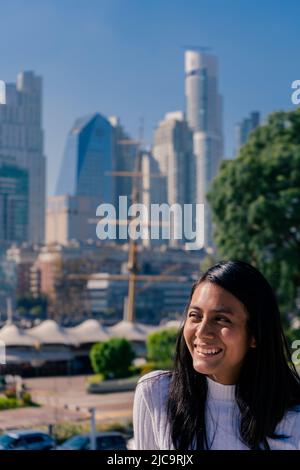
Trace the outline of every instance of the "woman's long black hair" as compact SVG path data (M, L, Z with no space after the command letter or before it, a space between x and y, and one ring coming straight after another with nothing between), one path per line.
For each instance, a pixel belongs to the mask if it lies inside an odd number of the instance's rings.
M241 414L240 429L241 440L251 449L269 448L267 437L275 439L282 437L275 434L276 425L280 422L287 411L300 403L300 380L291 358L290 351L283 332L278 305L273 290L262 274L252 266L242 261L229 261L219 263L212 267L193 285L185 314L185 323L188 309L194 292L197 286L204 281L216 284L228 291L243 303L249 313L248 331L256 340L256 348L249 348L235 390L235 396ZM209 449L210 445L206 434L205 413L207 390L207 382L204 375L194 370L191 355L183 335L184 324L179 333L177 341L174 368L169 389L168 404L168 417L173 445L177 450L200 449Z

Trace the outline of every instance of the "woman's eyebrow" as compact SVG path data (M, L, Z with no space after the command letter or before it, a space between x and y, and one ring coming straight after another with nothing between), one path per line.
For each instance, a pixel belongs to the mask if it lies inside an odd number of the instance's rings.
M221 312L230 314L234 314L234 311L229 307L225 306L221 306L214 309L210 311L218 313Z
M208 312L215 313L223 313L234 314L234 312L230 307L224 306L220 306L213 309L212 309ZM192 309L198 311L198 312L202 312L202 309L199 307L195 305L191 306L189 308L190 311Z

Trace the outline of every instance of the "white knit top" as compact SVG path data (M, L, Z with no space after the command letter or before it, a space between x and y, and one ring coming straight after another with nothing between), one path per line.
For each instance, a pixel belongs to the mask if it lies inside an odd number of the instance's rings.
M145 375L139 381L135 393L133 413L134 439L134 445L136 450L173 450L166 413L167 409L167 398L170 379L170 374L164 374L159 370ZM249 448L240 440L239 429L240 413L235 398L235 385L223 385L207 378L208 386L206 409L206 422L209 447L213 450L246 450ZM271 450L300 450L300 406L287 413L276 428L276 433L288 436L287 438L277 439L267 439Z

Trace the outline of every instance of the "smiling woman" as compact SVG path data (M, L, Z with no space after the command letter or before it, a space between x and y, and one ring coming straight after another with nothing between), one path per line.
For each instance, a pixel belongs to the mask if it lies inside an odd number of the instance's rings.
M195 371L209 376L214 380L223 384L236 384L248 348L257 346L254 337L250 337L247 326L249 316L244 306L237 298L219 286L210 282L203 281L193 293L184 328L184 338L193 360L193 367Z
M136 449L176 449L180 450L205 449L300 449L300 380L292 362L280 321L280 315L275 296L269 284L258 270L246 263L239 261L230 261L217 264L208 270L193 286L187 306L183 325L178 335L175 361L173 371L157 371L143 377L138 383L134 403L134 429Z

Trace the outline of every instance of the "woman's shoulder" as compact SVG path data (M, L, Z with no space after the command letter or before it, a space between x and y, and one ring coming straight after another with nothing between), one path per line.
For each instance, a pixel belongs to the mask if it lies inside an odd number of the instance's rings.
M166 395L168 390L172 374L171 371L161 370L157 370L146 374L142 376L139 380L137 384L137 392L138 390L144 395L150 395L153 397L162 397Z
M144 387L148 387L152 388L153 386L157 386L168 385L170 381L172 375L172 371L160 370L155 370L144 375L138 380L138 384L137 385Z
M287 411L282 421L278 426L278 432L288 436L293 440L295 444L295 448L300 449L300 405L296 405L291 409Z

